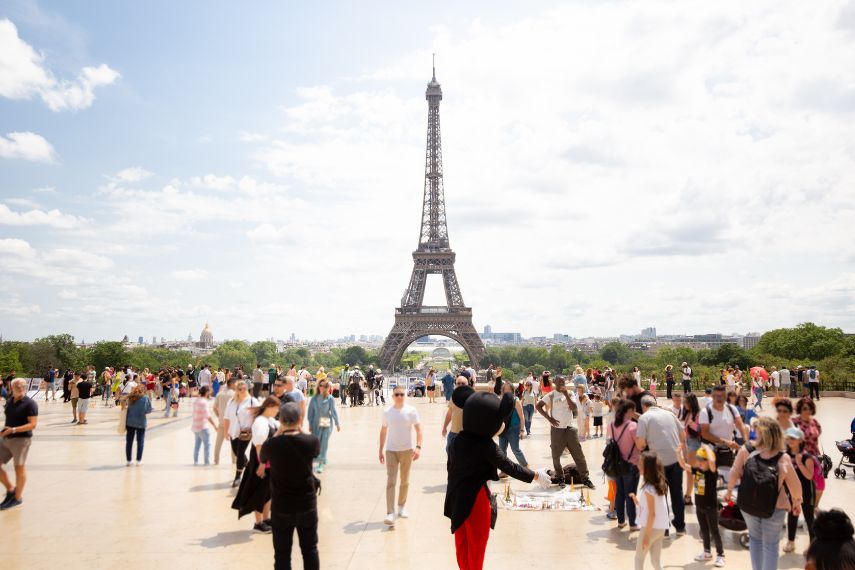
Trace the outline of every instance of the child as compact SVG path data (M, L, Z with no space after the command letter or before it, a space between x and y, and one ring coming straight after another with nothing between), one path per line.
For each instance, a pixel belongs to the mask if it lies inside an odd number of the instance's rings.
M641 473L643 477L643 484L637 496L634 492L631 496L638 509L637 519L642 534L638 537L635 558L635 566L637 570L642 568L648 551L655 569L661 570L661 552L664 536L670 525L666 495L668 488L663 466L657 455L651 452L644 452L640 459Z
M650 378L649 391L654 394L655 397L657 391L658 385L658 381L655 373L653 373Z
M814 474L816 459L811 455L804 452L804 434L801 429L793 427L785 430L785 437L787 452L790 457L801 484L803 498L802 511L805 521L805 525L812 543L814 538L814 515L815 489ZM789 512L787 522L788 540L783 550L786 553L792 553L795 549L794 543L798 521L798 517Z
M718 482L718 475L714 451L709 445L704 444L695 453L695 467L690 469L694 476L695 500L695 508L700 530L704 551L694 558L697 562L707 562L712 560L711 547L711 534L716 546L716 555L714 566L720 568L725 566L725 562L722 541L718 527L718 505L716 489Z
M583 390L579 390L579 402L577 418L577 423L579 438L581 440L586 440L590 438L590 421L589 419L592 412L592 404Z
M600 394L593 394L592 410L594 431L594 437L602 437L603 415L603 408L604 406Z

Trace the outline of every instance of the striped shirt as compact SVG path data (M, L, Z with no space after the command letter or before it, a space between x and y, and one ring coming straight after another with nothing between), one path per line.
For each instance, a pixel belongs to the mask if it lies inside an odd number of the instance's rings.
M207 429L208 425L208 419L210 416L210 412L207 403L207 399L198 396L193 402L192 407L192 418L191 431L196 432Z

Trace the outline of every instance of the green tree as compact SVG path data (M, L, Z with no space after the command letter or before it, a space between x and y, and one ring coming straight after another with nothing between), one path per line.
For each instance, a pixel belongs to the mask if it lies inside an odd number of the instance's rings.
M269 341L258 341L249 346L255 356L257 363L261 363L264 367L272 363L278 363L278 359L279 355L276 343Z
M107 367L119 367L129 363L129 354L122 342L115 341L100 341L94 346L91 353L92 363L99 374Z
M563 374L565 369L567 369L576 362L571 360L571 354L566 349L559 345L553 345L550 350L548 355L547 364L555 374Z
M0 373L4 376L14 369L17 375L24 376L24 371L23 366L20 360L18 351L15 349L0 349Z
M612 365L621 364L627 364L632 361L632 351L625 345L618 342L612 342L603 346L600 352L600 357Z
M233 368L239 365L243 365L245 371L249 371L253 370L255 366L255 356L246 342L239 340L232 340L224 342L217 347L212 354L220 366L228 368Z
M357 364L362 365L368 363L368 353L362 346L349 346L344 353L344 361L352 366Z
M61 368L75 368L78 364L77 353L78 349L75 343L73 335L67 334L60 334L58 335L52 335L36 340L35 343L45 343L50 345L53 349L57 360L53 364Z
M765 353L780 357L792 359L805 359L818 360L835 355L843 351L847 344L846 338L842 330L838 328L829 328L808 322L799 324L796 328L783 328L770 331L764 334L759 340L756 349L758 353Z

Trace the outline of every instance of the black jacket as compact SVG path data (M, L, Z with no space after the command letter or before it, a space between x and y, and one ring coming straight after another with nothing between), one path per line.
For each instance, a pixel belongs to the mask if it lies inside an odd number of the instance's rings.
M455 437L449 450L448 467L448 481L443 515L451 519L451 533L455 532L468 518L478 494L486 485L488 480L499 481L497 468L512 477L530 483L534 478L535 472L510 461L491 438L468 433L464 430Z

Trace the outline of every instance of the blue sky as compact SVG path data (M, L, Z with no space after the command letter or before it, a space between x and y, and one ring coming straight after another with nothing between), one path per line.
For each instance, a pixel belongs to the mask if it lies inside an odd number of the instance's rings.
M692 9L678 2L378 3L211 2L202 4L162 2L11 2L0 5L0 266L0 334L23 339L66 330L86 339L197 334L207 320L218 337L334 337L352 333L386 334L410 271L420 212L426 109L424 91L434 50L445 96L442 112L449 227L464 298L475 310L476 326L534 334L617 334L656 324L660 332L748 332L810 320L855 330L855 192L855 137L851 128L855 94L855 2L835 1L815 10L796 2L724 3Z

